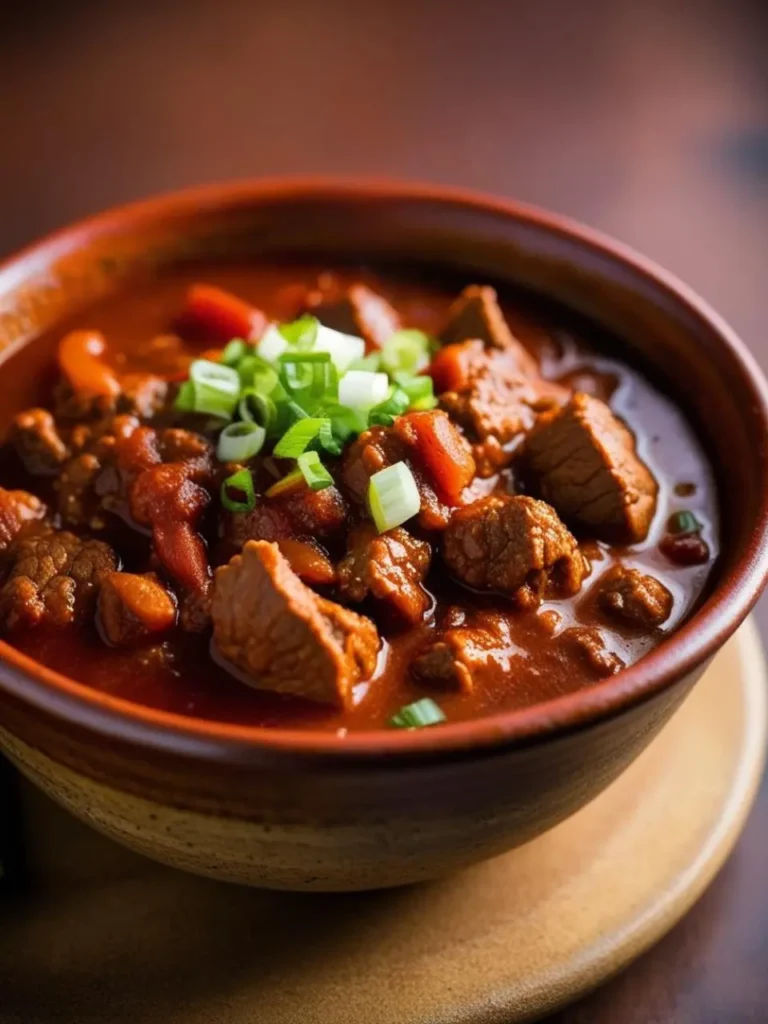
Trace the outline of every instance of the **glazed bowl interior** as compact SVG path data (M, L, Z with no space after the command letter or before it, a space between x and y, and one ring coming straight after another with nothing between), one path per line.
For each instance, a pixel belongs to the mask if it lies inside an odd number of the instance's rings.
M585 725L653 695L707 660L739 625L758 596L767 574L768 471L766 389L760 373L746 349L723 322L683 285L628 250L566 220L515 204L440 188L379 183L265 181L194 190L115 211L61 232L7 262L0 272L0 366L19 345L35 345L36 337L86 310L92 302L155 274L200 261L292 258L328 262L353 260L395 265L401 274L410 267L449 271L469 279L508 282L559 303L620 338L630 360L640 365L683 407L700 435L716 473L722 513L722 552L708 598L681 628L635 665L593 687L533 707L419 732L379 731L340 738L291 730L248 728L183 718L106 696L46 669L0 642L0 685L12 696L75 724L158 746L177 747L181 739L197 752L270 747L342 756L370 756L386 751L407 755L534 738ZM32 399L53 351L40 344L29 363L36 373L13 384L19 408Z

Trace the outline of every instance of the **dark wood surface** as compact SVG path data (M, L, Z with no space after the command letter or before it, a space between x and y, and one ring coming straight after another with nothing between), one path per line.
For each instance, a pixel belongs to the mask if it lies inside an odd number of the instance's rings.
M768 369L768 62L768 4L722 0L626 0L442 3L412 0L352 5L341 0L272 0L268 3L153 0L51 3L28 0L0 16L0 251L8 251L54 227L114 203L177 186L225 177L288 172L385 173L471 186L546 205L602 228L652 256L692 284L730 320ZM768 788L764 787L746 833L726 867L697 907L669 936L625 973L579 1004L553 1017L552 1024L760 1024L768 1019ZM768 610L764 602L757 614L765 636Z

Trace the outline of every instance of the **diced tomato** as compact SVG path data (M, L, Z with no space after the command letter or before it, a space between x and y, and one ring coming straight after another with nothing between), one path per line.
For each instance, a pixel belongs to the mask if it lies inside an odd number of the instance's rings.
M476 468L469 444L443 411L434 410L409 413L396 419L394 428L397 434L414 449L415 460L420 464L440 495L449 503L459 504L463 489L473 480Z
M199 331L204 338L212 342L225 344L234 338L242 338L246 340L259 340L267 325L267 318L262 311L234 295L216 287L203 284L196 284L189 289L185 308L182 314L182 323L191 324Z
M484 346L481 340L471 340L465 342L447 345L436 354L429 368L428 373L433 379L435 393L439 394L446 391L458 389L467 381L470 363L474 360L484 358Z
M280 550L289 563L294 572L305 582L314 585L328 585L336 582L336 571L328 556L317 546L310 542L293 539L282 539L277 542Z
M59 343L58 358L60 368L74 392L110 397L120 393L120 384L115 373L102 358L106 350L106 343L103 335L95 331L79 330L68 333Z

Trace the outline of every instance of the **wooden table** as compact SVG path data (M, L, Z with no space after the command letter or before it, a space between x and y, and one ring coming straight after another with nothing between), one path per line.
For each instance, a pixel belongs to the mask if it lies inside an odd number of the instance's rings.
M355 5L341 0L282 0L264 4L206 0L94 3L29 1L13 7L0 34L0 250L7 251L72 218L148 193L211 179L283 172L384 173L454 183L518 197L571 214L623 239L677 272L721 310L768 368L766 261L768 250L768 86L764 50L768 4L743 0L609 0L426 2L403 0ZM748 829L726 869L687 919L629 971L580 1004L551 1018L559 1024L757 1024L768 1019L768 897L764 851L768 842L768 790L765 786ZM768 606L757 612L764 631L768 628Z

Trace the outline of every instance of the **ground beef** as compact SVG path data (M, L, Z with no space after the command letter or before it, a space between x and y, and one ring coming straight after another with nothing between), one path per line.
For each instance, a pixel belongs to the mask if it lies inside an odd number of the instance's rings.
M655 509L658 486L651 472L636 454L634 437L624 424L619 421L603 401L578 392L565 408L556 413L542 418L527 438L525 452L526 461L541 497L553 505L566 522L594 532L602 539L623 543L634 543L646 538Z
M150 419L164 407L168 393L168 384L162 378L150 373L131 373L123 376L120 380L121 392L117 397L116 406L116 412L134 415L142 419Z
M673 604L673 597L669 590L655 577L643 574L636 569L630 569L618 564L608 571L600 580L598 586L597 601L600 608L610 617L626 624L646 629L661 626L669 617Z
M21 490L7 490L0 488L0 554L5 554L34 524L38 524L46 517L47 509L43 502L34 495Z
M45 623L67 625L83 618L91 610L98 586L105 575L118 568L118 560L110 546L96 540L83 540L68 532L50 531L22 540L16 547L14 564L9 577L0 594L0 622L8 629Z
M443 538L442 554L448 568L457 579L475 589L496 591L507 595L523 606L536 605L541 598L572 595L578 591L587 569L575 539L549 504L526 496L493 495L474 502L454 512Z
M351 707L355 683L372 675L375 670L380 643L376 628L371 621L315 594L299 580L275 545L259 541L248 541L241 554L216 571L212 611L215 643L219 653L247 677L251 684L259 688L302 697L342 708Z
M9 441L16 449L27 471L34 475L51 475L56 473L69 456L69 450L59 433L52 415L46 409L33 408L20 413L14 418L9 435Z
M350 537L348 553L338 566L338 575L341 594L347 601L360 602L370 595L380 602L399 619L406 623L415 624L421 621L431 601L422 584L430 565L431 549L429 544L412 536L401 527L379 534L371 524L356 528Z
M90 426L82 424L72 431L72 446L74 453L64 464L55 485L58 511L64 524L74 526L86 526L93 530L103 529L105 525L105 511L115 511L111 498L119 486L115 466L116 446L120 440L131 435L139 426L138 418L128 415L106 416Z
M355 283L345 290L340 289L334 278L321 281L319 287L309 292L305 297L304 310L316 316L324 325L341 332L364 338L370 348L380 348L401 326L397 312L384 298L362 283Z
M98 596L98 614L97 619L101 633L110 644L117 646L131 645L169 630L176 623L176 603L172 595L154 574L134 574L119 572L110 572L103 577Z

